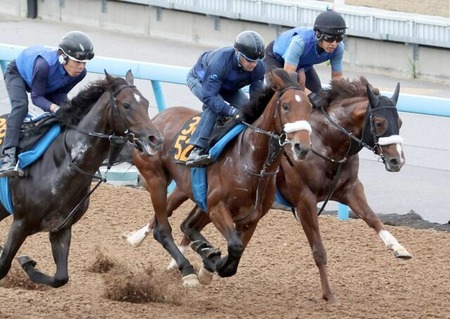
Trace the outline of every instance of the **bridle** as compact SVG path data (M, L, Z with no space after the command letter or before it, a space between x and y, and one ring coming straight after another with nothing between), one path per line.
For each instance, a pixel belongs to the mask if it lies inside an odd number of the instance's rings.
M275 117L277 120L277 127L280 134L278 134L261 129L243 121L242 123L255 132L269 136L268 150L268 154L260 172L253 172L248 169L246 165L244 165L244 170L250 175L257 177L258 179L255 202L251 211L245 217L235 220L235 223L241 223L248 219L254 212L261 201L261 187L264 177L273 176L277 174L279 170L278 166L274 172L267 172L268 167L273 163L277 156L281 151L284 145L288 144L292 144L292 142L288 140L286 131L281 122L280 106L282 95L287 91L292 89L295 90L301 90L300 86L288 86L279 91L277 91L278 95L276 99L276 112ZM243 134L241 134L240 138L242 143ZM289 132L295 131L294 129Z
M346 162L348 157L357 154L363 147L369 150L379 157L382 162L385 163L385 159L379 140L380 137L376 134L374 122L375 118L374 114L379 111L385 109L396 109L396 107L388 105L374 108L369 103L366 112L361 138L356 137L353 133L348 131L333 120L331 116L322 107L317 109L326 117L329 122L350 139L350 145L343 159L337 160L329 158L312 149L313 153L321 157L334 163Z
M123 135L107 134L97 132L93 132L71 125L68 127L84 134L102 139L107 139L110 143L110 149L107 169L104 176L101 175L100 170L96 171L98 175L87 172L82 169L77 165L76 165L71 157L70 152L67 146L66 139L68 130L64 131L63 141L63 145L66 157L70 159L69 164L73 168L79 173L80 173L94 179L98 179L97 184L87 193L58 226L51 232L56 232L66 227L69 222L77 210L103 182L107 182L106 176L115 159L122 149L126 142L130 142L134 144L137 140L133 133L128 132L128 129L125 129ZM117 107L116 95L122 90L126 88L135 88L135 86L126 84L120 86L110 93L110 99L109 103L112 109L110 122L113 128L112 130L114 133L115 119L121 119L125 127L125 121L122 117L118 105Z
M318 213L319 216L324 209L327 203L333 194L339 180L343 165L347 162L349 156L355 155L364 147L368 149L378 156L381 161L385 164L385 157L382 151L382 147L379 143L379 137L376 132L374 122L375 120L374 113L384 109L396 109L396 107L391 105L379 106L373 108L369 102L366 112L362 134L362 138L360 139L334 121L328 113L322 108L317 108L328 120L332 124L340 131L346 135L347 135L350 140L349 146L344 156L340 161L323 155L312 148L313 153L322 158L338 165L331 186L330 184L329 192Z

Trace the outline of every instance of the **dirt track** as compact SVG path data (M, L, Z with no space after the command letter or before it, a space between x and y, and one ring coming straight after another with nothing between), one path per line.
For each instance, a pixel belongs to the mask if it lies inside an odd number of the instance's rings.
M332 216L320 216L321 228L329 259L329 270L331 283L341 306L327 306L321 298L319 277L303 232L289 212L274 209L262 219L243 257L237 275L229 278L214 278L211 285L192 290L182 288L178 271L165 272L170 257L150 235L140 248L130 248L121 238L122 232L142 228L146 223L151 207L148 195L144 190L103 184L93 195L91 206L84 218L74 226L69 268L71 277L67 285L58 289L49 288L30 284L15 261L13 270L0 287L1 299L0 318L218 318L450 318L450 271L448 252L450 245L450 233L433 230L420 230L404 227L387 227L415 257L408 261L395 259L376 235L363 221L354 219L342 223ZM40 269L53 274L54 266L46 234L38 234L29 238L20 251L35 258ZM225 251L226 247L222 239L213 228L206 228L205 233L213 244ZM112 300L111 296L119 299L138 298L141 291L154 302L134 303ZM187 205L172 220L175 238L179 238L178 226L181 218L191 206ZM3 243L10 222L4 221L0 224L0 238ZM189 257L197 268L200 264L199 257L189 251ZM105 273L91 272L100 265L112 267Z

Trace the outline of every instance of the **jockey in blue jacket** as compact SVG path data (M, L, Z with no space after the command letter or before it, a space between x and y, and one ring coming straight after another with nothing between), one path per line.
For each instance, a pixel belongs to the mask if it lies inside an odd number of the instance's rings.
M314 107L322 107L324 102L320 97L316 95L322 87L320 79L314 68L314 64L319 64L326 61L330 61L331 69L331 80L343 78L343 57L345 45L342 41L347 27L345 21L340 14L334 11L324 11L317 16L313 28L298 27L284 32L268 45L266 49L266 57L264 61L267 71L277 68L284 68L286 71L297 72L300 85L304 86Z
M92 41L84 32L73 31L66 34L59 43L58 50L42 46L35 46L24 49L15 60L9 62L4 77L6 87L11 103L12 108L7 120L6 134L4 138L2 164L0 168L0 177L8 176L13 177L22 176L23 172L17 165L17 158L21 126L28 112L28 91L30 94L32 103L46 112L56 113L61 105L67 100L67 95L86 75L85 63L94 57Z
M199 100L203 102L203 113L196 129L190 139L190 144L195 145L185 165L190 166L203 166L209 164L211 160L207 153L209 146L209 139L217 118L221 115L239 118L239 110L250 100L241 89L249 84L250 99L252 99L263 89L265 69L263 62L265 46L262 37L255 31L244 31L237 36L233 47L226 47L204 52L199 58L197 62L189 72L187 78L188 87Z

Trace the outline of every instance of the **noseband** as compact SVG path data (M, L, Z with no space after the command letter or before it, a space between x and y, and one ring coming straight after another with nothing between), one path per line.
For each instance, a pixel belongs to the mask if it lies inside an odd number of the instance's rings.
M99 169L98 172L99 175L92 174L83 170L73 162L66 143L67 130L64 132L63 145L66 157L70 159L69 163L77 172L90 177L94 179L98 179L98 183L90 190L70 212L66 217L52 232L56 232L66 227L78 209L91 195L100 185L102 182L106 182L106 176L110 168L115 157L113 154L113 148L117 153L116 157L127 141L134 143L136 139L132 133L128 133L126 129L123 136L119 136L112 134L108 135L101 133L88 131L71 125L70 128L90 136L96 137L109 140L110 144L110 148L108 166L104 178L101 174ZM123 88L135 88L135 85L121 85L110 94L110 104L112 108L111 117L111 124L114 130L114 118L116 117L121 118L123 122L125 122L121 116L116 101L115 97Z
M127 141L133 144L137 141L133 133L129 133L127 128L123 134L125 135L106 134L97 132L93 132L71 125L70 128L90 136L109 140L111 149L108 161L108 171L111 167L113 161ZM126 84L120 86L110 93L110 100L109 104L111 105L112 109L110 120L113 132L115 127L115 119L120 118L122 121L124 128L125 126L125 122L120 113L120 111L117 105L116 96L120 91L126 88L135 88L135 86ZM104 180L104 178L100 176L86 172L80 168L70 159L70 163L73 168L80 173L100 180ZM64 147L65 153L68 158L71 158L70 153L67 146L66 141L67 129L64 134ZM113 149L118 149L118 151L112 152ZM117 153L116 156L112 155L113 153Z

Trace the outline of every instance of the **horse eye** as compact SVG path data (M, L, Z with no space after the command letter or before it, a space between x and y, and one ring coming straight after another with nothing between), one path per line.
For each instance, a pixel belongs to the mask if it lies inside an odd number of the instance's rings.
M123 103L123 105L124 109L128 109L127 110L131 108L131 105L128 103Z
M282 103L282 105L281 105L283 109L283 110L287 111L289 108L289 103Z
M377 136L379 136L383 134L387 129L387 121L385 118L376 117L374 120L375 132Z

